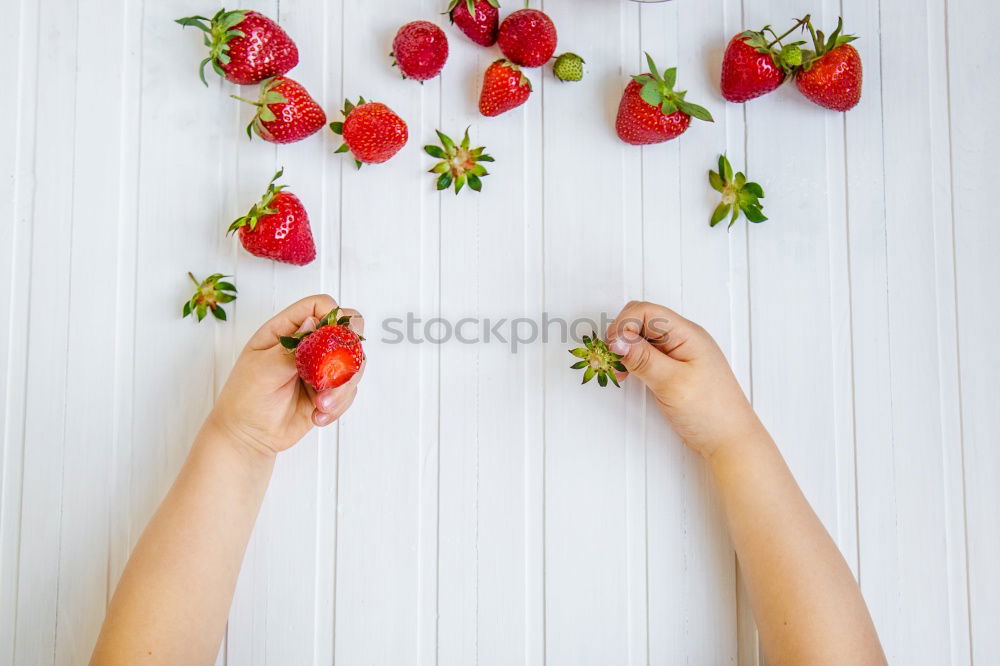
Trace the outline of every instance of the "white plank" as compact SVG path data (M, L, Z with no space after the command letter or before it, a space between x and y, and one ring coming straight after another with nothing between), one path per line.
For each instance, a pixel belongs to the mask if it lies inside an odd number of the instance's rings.
M955 261L957 273L958 335L961 363L962 436L964 447L964 471L968 534L968 613L972 664L988 663L1000 654L1000 593L1000 575L995 564L1000 560L1000 490L995 482L1000 471L1000 414L996 408L1000 387L1000 354L996 345L996 333L1000 328L1000 312L996 307L995 285L1000 281L1000 267L995 257L1000 240L993 196L991 161L999 148L997 134L990 126L991 115L981 110L995 108L1000 101L998 78L990 74L989 59L984 56L990 29L1000 18L1000 6L971 0L950 0L947 4L948 15L949 77L951 100L952 182L954 186ZM949 543L957 543L960 537L949 534ZM952 624L959 624L953 610Z
M861 526L862 577L866 589L872 589L874 615L892 620L880 633L890 661L947 663L963 653L952 637L950 613L952 589L964 588L964 563L950 563L946 544L951 502L947 488L948 448L958 435L952 428L953 416L942 401L941 388L954 380L955 367L941 351L950 343L941 337L939 326L955 316L952 308L940 298L953 289L948 267L930 271L940 260L939 249L944 241L936 227L950 228L946 205L933 167L923 170L899 168L904 164L948 163L948 148L930 137L947 131L947 108L928 80L938 74L930 62L944 56L942 39L934 37L940 19L930 3L905 8L887 4L880 6L882 71L894 73L882 78L886 250L887 318L891 436L881 447L859 449L859 500L864 521L881 518L878 523ZM931 49L927 60L912 62L902 56L901 50L917 48ZM887 482L893 490L894 513L880 516L879 504L884 502ZM865 556L884 547L899 547L895 557L876 555L872 566L865 565ZM888 30L884 27L905 22L908 30ZM927 363L913 361L930 356Z
M64 122L60 112L65 108L76 109L74 72L63 64L77 57L77 11L54 1L39 3L37 21L46 25L47 38L36 54L38 80L46 82L37 89L38 118L35 137L35 159L38 166L44 165L44 176L34 182L30 297L27 313L31 344L27 345L22 499L18 589L13 662L18 663L37 663L54 659L59 604L60 532L67 421L66 378L69 315L70 245L73 221L74 160L66 158L67 146L75 146L76 122Z
M570 370L569 344L553 342L546 346L545 433L545 498L546 664L614 664L628 652L629 626L626 465L626 443L620 427L625 404L624 392L614 388L600 389L595 383L581 387L579 373ZM619 36L605 27L621 25L622 3L591 5L585 13L568 3L544 3L560 31L560 50L580 50L587 59L587 77L583 84L560 84L548 72L530 74L543 104L544 134L543 210L545 234L545 308L553 317L600 319L603 312L613 316L621 306L625 260L620 211L627 193L620 167L626 148L612 131L614 98L624 84L621 72ZM589 101L597 95L606 96L604 104L595 108ZM591 333L586 325L574 334Z
M35 94L37 79L34 63L37 46L37 32L34 28L38 7L36 3L21 2L0 28L0 38L11 47L11 70L14 74L13 130L0 138L0 201L9 202L9 225L3 225L0 236L4 251L0 259L6 287L0 295L0 309L9 317L0 334L0 376L3 382L0 393L3 400L2 423L2 446L0 462L0 664L14 665L20 562L21 511L23 500L23 475L27 356L31 256L37 98Z
M341 425L340 492L337 556L336 661L346 663L368 661L411 665L418 661L418 616L427 611L420 597L419 579L421 470L417 437L421 414L419 352L408 344L389 345L373 334L366 345L368 360L364 389ZM410 143L388 163L355 170L345 168L343 179L342 299L365 312L375 331L383 318L418 311L423 301L419 281L421 259L416 250L422 247L420 214L427 191L426 161L419 146L423 131L422 97L438 83L401 82L387 57L394 32L415 16L413 6L364 4L344 5L344 96L384 102L409 123Z

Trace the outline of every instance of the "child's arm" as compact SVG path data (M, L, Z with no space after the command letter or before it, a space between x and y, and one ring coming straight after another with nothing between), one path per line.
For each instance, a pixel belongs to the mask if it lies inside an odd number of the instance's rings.
M861 665L886 663L873 623L859 589L843 557L802 494L778 450L745 397L722 352L705 330L662 306L634 302L627 305L607 331L611 350L623 356L625 366L652 391L662 412L688 446L707 459L725 509L732 540L747 587L768 664Z
M213 664L218 652L243 555L269 481L276 454L298 442L314 425L328 425L341 416L353 401L362 372L342 387L317 394L299 382L293 357L279 344L278 337L309 329L337 305L330 296L315 296L299 301L266 323L251 339L240 356L211 413L197 437L180 474L135 547L116 590L90 664ZM352 316L352 327L360 333L364 323L356 313L344 309L343 314Z

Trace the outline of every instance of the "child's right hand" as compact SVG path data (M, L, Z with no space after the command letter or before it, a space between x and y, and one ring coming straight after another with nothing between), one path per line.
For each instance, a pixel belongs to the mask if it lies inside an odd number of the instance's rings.
M655 396L662 412L685 443L706 458L712 457L721 447L744 440L747 436L759 431L762 427L721 350L706 330L663 306L650 303L629 302L609 327L606 336L611 351L622 356L622 361L631 374L641 380Z

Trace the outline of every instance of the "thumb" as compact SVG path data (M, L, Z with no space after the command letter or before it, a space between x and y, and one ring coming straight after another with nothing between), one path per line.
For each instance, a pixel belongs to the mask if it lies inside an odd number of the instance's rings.
M622 357L622 362L628 370L630 375L634 375L651 389L655 390L664 385L679 362L660 351L646 340L634 332L626 330L621 335L610 342L608 349Z

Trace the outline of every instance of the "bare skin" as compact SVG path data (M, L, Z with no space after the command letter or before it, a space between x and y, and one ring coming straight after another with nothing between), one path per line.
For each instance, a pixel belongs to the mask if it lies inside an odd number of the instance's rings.
M313 426L326 426L338 419L353 402L363 370L343 386L317 394L298 379L292 356L279 345L278 337L310 329L337 304L328 296L315 296L297 302L265 324L248 342L195 442L178 477L137 543L115 592L91 661L92 665L157 664L213 664L218 652L243 555L270 479L276 455L297 443ZM344 309L343 314L352 316L352 328L360 333L364 322L356 312Z
M278 336L309 329L336 304L326 295L299 301L263 326L247 344L177 479L136 546L114 595L90 664L97 666L127 664L212 664L218 652L243 555L278 453L293 446L314 426L329 425L351 405L362 373L340 388L317 395L299 382L291 357L278 345ZM799 489L776 446L748 403L720 349L703 329L661 306L631 302L608 329L607 340L632 374L652 391L662 412L687 445L705 458L719 491L769 664L885 664L885 657L861 594L844 560ZM357 314L351 325L361 333L364 323Z
M632 302L627 305L606 332L610 349L621 356L629 372L644 383L656 399L658 407L688 447L706 459L724 508L731 537L747 586L764 653L772 666L806 664L813 666L850 664L858 666L887 663L866 605L846 561L801 492L779 450L748 402L719 346L703 328L656 304Z

